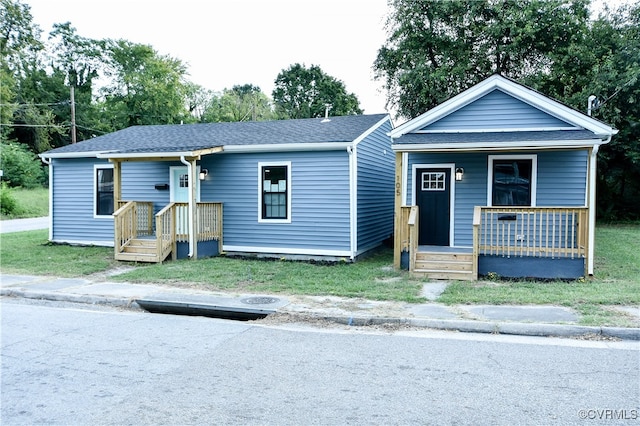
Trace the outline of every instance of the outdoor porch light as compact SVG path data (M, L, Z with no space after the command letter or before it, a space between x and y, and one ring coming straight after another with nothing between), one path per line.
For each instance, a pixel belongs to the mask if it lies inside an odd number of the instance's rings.
M455 169L455 180L457 181L461 181L463 177L464 173L464 169L461 167Z
M205 179L208 174L208 170L206 169L201 169L200 173L199 174L199 179L201 180L205 180Z

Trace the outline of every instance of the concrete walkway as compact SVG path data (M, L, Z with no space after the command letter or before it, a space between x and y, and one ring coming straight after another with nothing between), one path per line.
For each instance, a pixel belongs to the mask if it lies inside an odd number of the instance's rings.
M463 305L449 306L437 303L413 304L341 298L329 296L290 296L222 293L190 288L153 284L118 283L100 279L75 279L41 276L2 275L0 277L0 296L107 305L123 308L138 309L147 302L158 302L190 309L192 314L214 310L249 310L266 312L269 321L298 322L323 320L346 325L361 326L389 324L455 331L536 336L560 336L567 337L590 336L602 336L630 340L640 340L640 328L594 327L577 325L581 317L569 308L554 306L515 306ZM442 284L438 283L425 286L425 293L434 299ZM640 307L627 307L622 309L640 322Z
M0 221L0 233L6 233L28 231L30 230L47 229L49 228L49 217L41 217L37 218L15 219Z

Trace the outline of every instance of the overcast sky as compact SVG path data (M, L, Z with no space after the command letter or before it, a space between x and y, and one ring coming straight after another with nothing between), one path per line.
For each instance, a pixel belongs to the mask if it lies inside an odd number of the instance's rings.
M381 82L374 81L372 67L378 50L386 39L384 25L387 9L387 0L22 0L30 6L35 23L41 27L46 38L54 23L71 22L80 36L97 39L112 38L150 45L161 54L178 58L188 65L190 80L210 90L218 91L239 84L256 84L270 97L273 89L273 83L279 72L293 64L318 65L328 74L344 82L348 91L356 94L365 113L385 113L385 96ZM594 0L596 10L606 1L612 4L619 4L625 0Z
M348 92L355 93L366 113L385 112L385 95L381 89L381 83L374 82L372 67L378 50L385 41L384 21L387 9L386 0L178 0L22 0L30 6L35 23L39 25L46 38L54 23L71 22L80 36L97 39L112 38L150 45L161 54L178 58L188 65L189 79L205 88L217 91L239 84L249 83L258 86L270 97L273 89L273 83L280 71L295 63L319 65L324 72L344 82Z

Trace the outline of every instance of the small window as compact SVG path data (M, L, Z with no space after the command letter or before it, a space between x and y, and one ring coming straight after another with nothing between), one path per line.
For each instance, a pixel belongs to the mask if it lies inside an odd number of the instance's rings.
M96 184L95 191L95 216L111 216L114 211L114 179L113 168L103 168L95 167L95 180Z
M492 206L532 206L532 183L533 159L494 159L492 173Z
M265 164L263 163L259 165L261 186L260 191L260 214L259 219L266 221L290 221L290 164Z
M445 181L446 175L444 172L426 172L422 174L422 191L445 191L446 187Z
M189 187L188 182L189 184L189 178L188 174L181 174L179 177L179 187L182 188L187 188Z

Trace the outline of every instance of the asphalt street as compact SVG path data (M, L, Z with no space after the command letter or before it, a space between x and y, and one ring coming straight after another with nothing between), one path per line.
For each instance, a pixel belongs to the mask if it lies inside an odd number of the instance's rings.
M81 425L94 424L220 424L224 425L291 424L343 425L347 424L534 425L636 424L640 410L639 342L598 341L378 328L317 328L230 321L210 318L176 316L43 302L36 306L25 304L25 300L2 300L2 376L2 425L47 424Z

